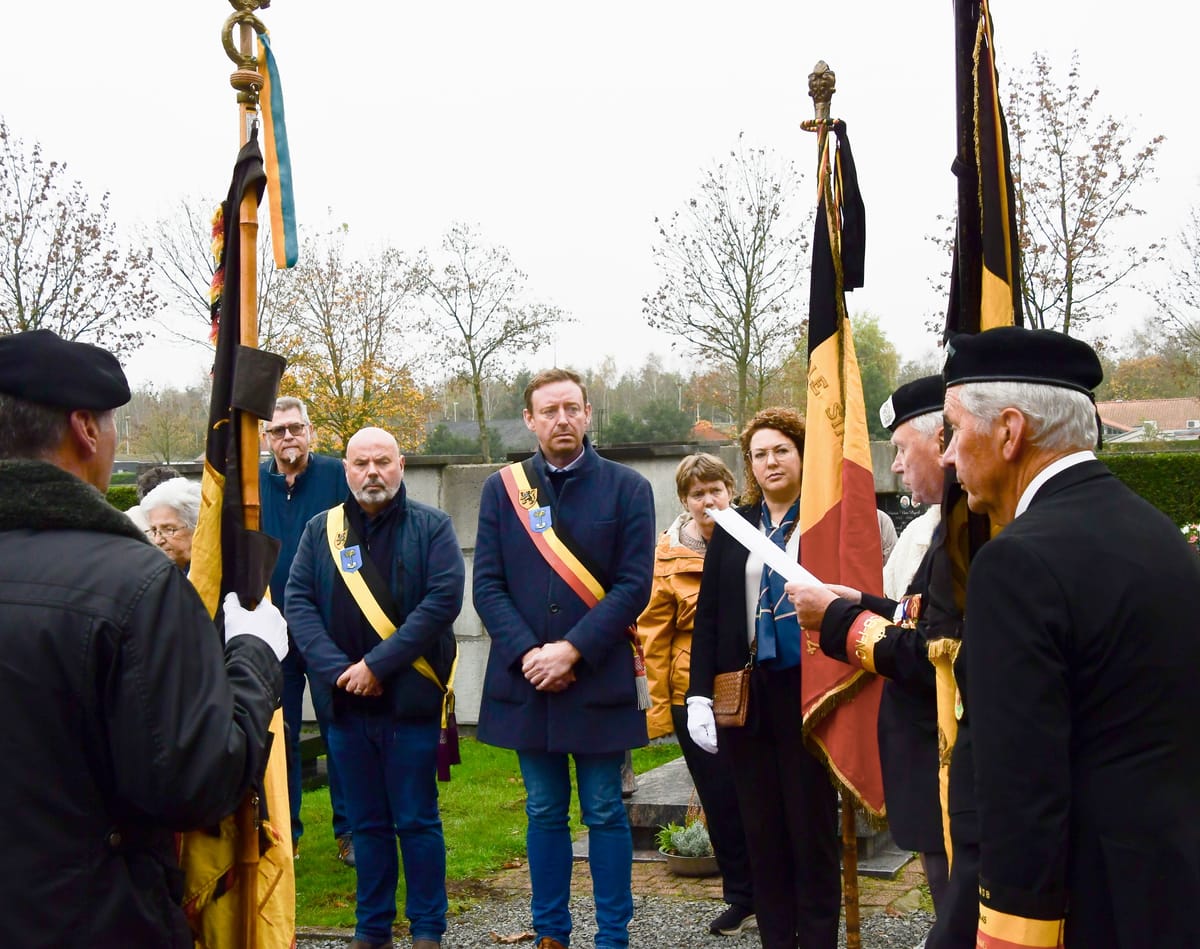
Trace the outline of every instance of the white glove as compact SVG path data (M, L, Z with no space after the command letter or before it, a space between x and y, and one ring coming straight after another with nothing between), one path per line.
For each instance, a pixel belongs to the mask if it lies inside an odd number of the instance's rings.
M262 600L252 612L242 607L235 593L229 592L223 602L225 622L225 643L240 635L250 635L260 639L270 647L281 662L289 650L286 622L277 607L267 599Z
M718 750L715 718L712 709L712 699L699 696L692 696L687 699L687 729L690 737L697 747L710 754L715 754Z

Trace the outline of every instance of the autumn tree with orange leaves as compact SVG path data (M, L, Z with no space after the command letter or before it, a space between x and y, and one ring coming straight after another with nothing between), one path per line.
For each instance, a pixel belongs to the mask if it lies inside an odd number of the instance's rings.
M378 426L394 434L402 451L416 451L425 440L425 396L414 379L421 358L416 349L412 307L419 285L412 264L399 252L388 247L367 258L351 258L346 249L347 228L340 227L317 239L306 241L297 266L280 277L272 307L276 330L291 339L290 363L279 388L282 394L293 394L306 402L312 422L323 435L326 446L343 452L350 437L364 426Z

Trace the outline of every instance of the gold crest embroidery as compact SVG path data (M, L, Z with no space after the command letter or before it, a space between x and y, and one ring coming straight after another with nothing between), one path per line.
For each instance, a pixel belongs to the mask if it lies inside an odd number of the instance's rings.
M531 510L538 505L536 488L530 488L519 491L519 502L526 510Z

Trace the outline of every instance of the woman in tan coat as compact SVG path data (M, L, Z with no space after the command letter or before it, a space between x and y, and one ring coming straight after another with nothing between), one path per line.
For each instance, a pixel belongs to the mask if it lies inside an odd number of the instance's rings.
M652 702L647 718L650 739L676 734L706 816L710 837L723 878L723 896L728 908L709 924L711 934L736 935L754 923L752 886L743 829L729 764L721 754L709 755L695 746L687 731L685 701L690 675L691 639L705 553L716 523L704 513L709 506L724 510L731 503L735 480L729 468L716 456L700 453L683 458L676 471L677 492L685 510L660 537L656 548L651 599L638 621Z

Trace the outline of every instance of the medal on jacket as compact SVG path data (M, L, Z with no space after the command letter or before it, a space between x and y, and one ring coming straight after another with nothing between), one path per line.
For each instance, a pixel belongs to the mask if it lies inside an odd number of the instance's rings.
M342 569L346 572L355 573L361 568L362 564L360 549L359 545L357 545L341 550L340 555Z

